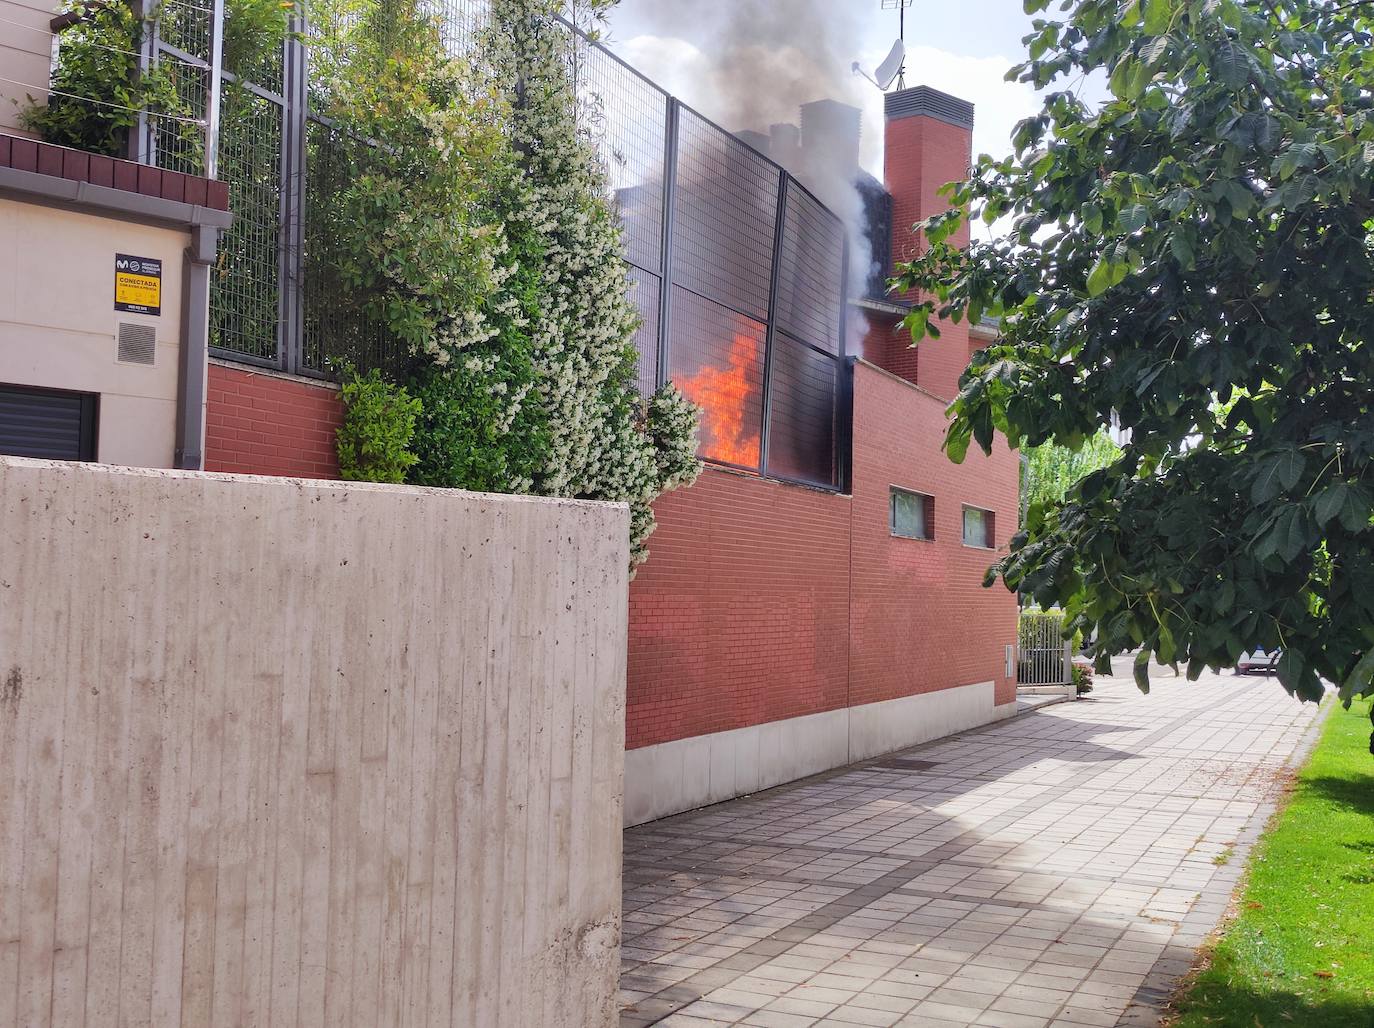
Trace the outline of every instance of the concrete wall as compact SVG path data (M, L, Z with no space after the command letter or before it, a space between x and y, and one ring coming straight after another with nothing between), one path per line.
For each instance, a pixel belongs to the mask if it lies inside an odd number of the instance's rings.
M190 238L186 232L0 198L0 335L0 383L39 386L100 394L97 459L105 463L168 468L174 464L177 380L181 325L183 254ZM114 310L115 254L162 259L162 305L159 317ZM120 322L153 326L155 333L155 363L151 366L117 361L117 333Z
M0 1024L323 1025L612 1025L618 954L627 512L618 506L375 486L0 460Z
M20 128L20 113L30 105L30 96L41 102L45 102L51 64L52 38L49 23L60 5L42 0L5 0L0 23L0 97L0 132L31 135Z
M626 754L626 825L633 825L758 791L983 725L1014 714L1015 704L996 705L993 682L985 682L806 715L630 750Z

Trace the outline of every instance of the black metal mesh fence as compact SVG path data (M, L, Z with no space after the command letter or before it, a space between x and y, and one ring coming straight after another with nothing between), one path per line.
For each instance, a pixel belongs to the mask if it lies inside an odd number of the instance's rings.
M279 223L281 199L281 106L244 88L231 85L223 91L218 176L230 183L233 224L222 240L213 273L210 309L211 340L216 349L274 363L279 356Z
M706 459L754 471L762 468L763 399L769 326L682 287L673 286L672 325L668 343L669 377L681 391L701 407L700 453Z
M572 49L581 130L596 147L622 221L631 294L641 313L638 385L645 396L670 379L703 406L702 455L708 459L766 474L835 488L841 484L837 445L843 356L844 229L838 218L773 163L732 135L678 102L599 45L578 36ZM241 84L227 73L221 109L219 175L230 183L234 225L223 242L211 300L212 344L224 355L311 374L331 374L344 362L401 376L409 360L404 348L375 324L333 301L346 289L329 254L331 199L352 173L329 126L306 111L308 88L291 86L292 47L303 69L306 44L294 37L285 44L286 59L243 71L259 79ZM432 0L450 53L478 59L475 42L488 16L486 0ZM209 51L205 8L167 0L162 37L165 53L200 57ZM159 164L185 171L202 171L196 147L168 137L154 149ZM188 103L205 102L207 74L190 62L183 75Z
M843 254L845 239L844 228L837 218L794 181L789 181L779 260L776 316L778 328L831 354L839 354L841 347L843 264L837 257Z
M344 213L335 201L357 170L357 147L343 147L336 130L321 120L310 117L305 128L305 212L302 254L299 264L302 286L304 319L300 368L305 371L333 375L347 365L363 370L380 369L394 379L403 379L408 368L408 353L404 344L388 333L380 322L358 311L360 304L338 302L355 288L341 278L332 245L338 234L330 229Z
M177 98L178 117L206 121L211 75L209 60L213 11L207 4L184 3L179 0L166 0L160 11L154 56L161 70L168 75ZM201 175L205 172L203 134L187 122L151 117L149 130L159 166L188 174Z
M211 281L210 330L212 347L224 355L275 366L282 358L280 288L283 275L280 241L283 198L283 137L288 105L281 93L284 47L243 67L232 43L224 51L218 94L218 135L215 141L216 177L229 183L232 225L221 240ZM152 118L150 157L160 167L195 175L206 174L212 88L212 41L214 10L208 1L162 0L154 39L153 58L171 77L185 116L202 121L206 129L189 131L185 122Z

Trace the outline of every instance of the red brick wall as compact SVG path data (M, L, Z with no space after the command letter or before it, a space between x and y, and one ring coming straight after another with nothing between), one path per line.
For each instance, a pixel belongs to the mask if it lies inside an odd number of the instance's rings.
M917 222L949 207L938 191L946 183L966 178L971 162L971 131L924 115L892 119L886 124L884 181L893 198L893 263L909 260L915 254L917 241L910 228ZM937 395L951 400L957 393L957 380L967 364L969 341L967 326L942 323L940 340L929 339L912 349L909 337L895 338L886 331L871 331L865 343L865 358L909 381L916 382ZM966 246L969 232L965 226L951 240Z
M665 495L656 506L659 528L649 540L651 555L630 587L630 611L627 746L632 748L843 707L847 696L849 498L708 468L694 487Z
M213 364L208 367L208 388L205 471L320 478L339 478L334 436L343 416L337 391L328 385L264 374L250 369Z
M944 401L862 363L855 368L853 499L709 468L695 487L665 496L656 507L660 528L650 540L651 557L631 586L626 746L631 748L993 679L999 704L1014 700L1014 683L1005 676L1005 646L1015 639L1016 601L1004 588L982 589L982 576L995 554L962 546L962 504L994 510L999 547L1016 531L1018 459L1001 443L991 458L971 453L963 466L954 465L939 451L945 426ZM889 489L893 484L936 497L936 539L931 542L892 538L889 529Z
M962 544L962 508L965 503L995 512L996 540L1002 551L1017 528L1019 461L1000 438L989 458L973 447L962 466L952 463L940 450L946 423L944 401L861 363L855 368L850 703L855 705L996 679L998 703L1014 700L1015 682L1005 676L1005 646L1016 638L1017 599L1002 586L982 589L982 576L997 554ZM889 498L892 485L935 497L935 533L932 541L897 538L890 534Z

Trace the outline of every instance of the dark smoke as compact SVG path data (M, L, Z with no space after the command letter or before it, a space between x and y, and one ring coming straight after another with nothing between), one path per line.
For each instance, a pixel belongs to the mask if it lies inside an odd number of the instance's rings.
M853 74L851 67L860 54L863 24L878 8L877 0L623 0L621 10L632 17L635 25L659 36L683 38L701 50L709 62L710 83L702 91L702 113L733 131L747 133L752 144L764 146L756 133L768 134L774 126L801 125L801 106L820 100L834 100L860 109L871 84ZM811 117L812 131L800 149L777 145L776 140L787 135L786 129L773 133L775 142L770 154L797 176L848 225L851 247L851 285L856 291L867 279L873 262L862 200L855 184L858 174L858 139L831 131L840 119Z

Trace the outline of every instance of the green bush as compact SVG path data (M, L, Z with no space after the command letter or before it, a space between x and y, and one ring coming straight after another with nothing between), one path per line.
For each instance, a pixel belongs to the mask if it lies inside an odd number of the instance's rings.
M548 450L548 427L541 407L533 402L509 402L513 393L529 391L528 382L510 381L527 366L515 352L503 355L483 355L475 374L464 365L443 367L432 364L422 365L409 386L422 405L415 442L417 463L410 473L410 480L420 485L494 492L529 492ZM499 391L492 388L493 382L502 385Z
M337 434L337 449L342 477L347 480L398 483L405 481L407 471L418 459L410 448L417 420L422 410L422 402L411 397L405 388L385 382L376 368L363 377L351 369L347 369L340 394L345 407L344 421Z
M1092 665L1085 661L1074 660L1072 667L1072 673L1073 683L1076 688L1076 694L1080 696L1093 692L1093 672Z

